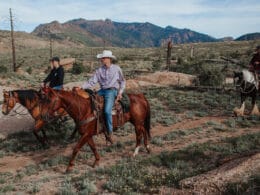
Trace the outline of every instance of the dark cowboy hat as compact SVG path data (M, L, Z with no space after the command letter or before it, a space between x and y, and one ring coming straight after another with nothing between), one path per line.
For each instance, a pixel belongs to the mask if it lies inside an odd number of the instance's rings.
M258 45L255 50L258 51L256 50L260 50L260 45Z
M55 61L60 62L60 61L59 57L53 57L53 59L52 57L50 61L53 62Z

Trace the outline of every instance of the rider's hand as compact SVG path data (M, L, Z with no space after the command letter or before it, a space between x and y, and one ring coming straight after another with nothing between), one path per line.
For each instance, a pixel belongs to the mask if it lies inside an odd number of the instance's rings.
M42 82L41 85L41 87L45 87L46 86L45 83Z
M79 90L82 89L80 86L74 86L76 87L72 87L77 91Z

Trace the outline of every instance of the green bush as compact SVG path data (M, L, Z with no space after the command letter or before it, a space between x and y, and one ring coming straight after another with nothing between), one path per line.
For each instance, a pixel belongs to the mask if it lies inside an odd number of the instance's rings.
M152 69L155 71L160 70L162 65L162 61L160 57L159 56L158 60L153 61L152 64Z
M76 74L77 75L83 73L85 70L85 68L82 63L74 63L73 65L72 72L71 70L72 74Z
M27 73L31 74L32 72L32 67L28 67L26 70Z
M204 64L206 65L201 65L198 70L198 75L199 83L200 85L209 86L221 86L223 84L225 76L224 74L219 67L213 67L213 66L209 64Z
M0 65L0 73L7 73L8 69L6 66Z

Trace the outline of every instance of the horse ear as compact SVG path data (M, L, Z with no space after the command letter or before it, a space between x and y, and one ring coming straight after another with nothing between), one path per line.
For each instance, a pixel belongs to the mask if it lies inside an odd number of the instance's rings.
M46 94L48 94L50 92L50 88L45 86L41 88L41 91Z

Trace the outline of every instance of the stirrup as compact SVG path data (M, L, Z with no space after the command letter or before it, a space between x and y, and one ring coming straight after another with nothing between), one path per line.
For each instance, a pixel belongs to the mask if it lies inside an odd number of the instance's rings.
M113 143L113 141L111 137L108 133L109 132L104 131L105 136L106 140L106 145L108 141L109 143L110 141L111 146Z

